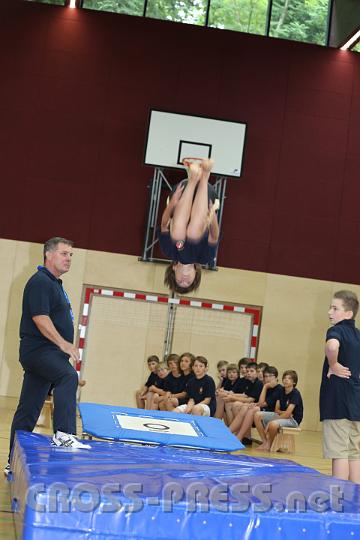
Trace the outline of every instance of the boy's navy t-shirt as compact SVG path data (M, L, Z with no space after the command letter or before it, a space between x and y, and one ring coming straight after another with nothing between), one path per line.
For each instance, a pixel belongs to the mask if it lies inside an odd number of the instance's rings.
M351 421L360 421L360 331L356 328L354 319L346 319L336 324L327 331L326 340L333 339L338 340L340 344L338 356L338 362L342 365L349 368L351 375L349 379L341 378L335 375L327 376L329 365L327 358L325 357L322 374L322 380L320 390L320 420L339 419L347 419Z
M34 322L32 317L39 315L44 315L49 316L59 334L67 341L72 343L74 338L74 330L72 317L71 306L62 286L62 280L57 278L49 271L44 267L38 267L38 271L30 278L25 287L23 295L22 314L20 325L20 358L35 351L40 348L58 349L58 347L41 333Z
M144 386L145 386L148 388L153 385L154 385L159 388L158 384L160 379L156 373L155 372L151 372Z
M176 377L170 372L166 377L164 380L163 389L169 392L171 392L171 394L177 394L183 392L185 388L185 382L183 374L177 377Z
M239 393L241 392L238 392L239 384L240 379L238 377L236 380L232 381L230 379L226 378L225 380L224 378L224 384L222 388L227 391L231 391L235 393Z
M273 412L275 411L276 401L280 400L280 396L282 388L283 387L279 384L278 383L275 387L271 387L267 389L265 400L267 404L268 405L262 409L265 411Z
M257 402L260 396L263 387L262 382L257 378L253 383L245 377L238 379L237 384L236 391L233 392L239 394L244 393L248 397L254 398L255 402Z
M191 372L183 376L184 382L184 390L187 391L187 388L190 380L195 377L195 376L193 372Z
M291 404L295 405L292 415L296 422L297 422L299 426L303 418L303 404L302 397L299 391L295 388L288 394L285 393L285 388L282 386L279 399L281 411L286 411L287 407Z
M220 388L225 389L225 385L226 385L228 380L230 380L226 377L222 378L220 385Z
M248 397L253 398L255 402L258 402L263 386L262 382L258 379L255 379L254 383L248 380L244 392Z
M201 402L206 398L212 398L209 405L211 417L215 414L216 407L215 388L215 384L211 376L205 374L201 379L196 378L195 376L189 380L187 388L188 400L193 399L196 404Z

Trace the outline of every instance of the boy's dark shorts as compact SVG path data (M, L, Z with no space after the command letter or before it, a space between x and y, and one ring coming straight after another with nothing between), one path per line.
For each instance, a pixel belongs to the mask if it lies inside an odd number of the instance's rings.
M353 460L360 459L360 421L351 421L347 419L338 419L333 420L323 420L323 453L325 458L336 459L344 459Z

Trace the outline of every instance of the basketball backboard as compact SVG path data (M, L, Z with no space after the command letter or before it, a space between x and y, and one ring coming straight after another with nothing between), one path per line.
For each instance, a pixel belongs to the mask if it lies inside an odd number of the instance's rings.
M241 173L246 129L246 123L236 122L200 116L194 116L151 109L145 151L145 164L158 167L183 169L182 160L187 157L212 158L215 162L212 172L221 176L240 177Z

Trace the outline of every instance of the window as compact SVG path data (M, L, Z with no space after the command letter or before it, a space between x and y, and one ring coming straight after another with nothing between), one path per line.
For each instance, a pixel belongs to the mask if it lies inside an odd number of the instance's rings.
M273 0L270 28L270 36L311 43L325 45L329 0Z
M124 14L135 15L142 16L144 8L144 0L83 0L83 8L91 9L95 10L106 11Z
M360 40L351 50L356 52L360 52Z
M148 0L146 14L147 17L193 24L204 25L206 16L207 0Z
M234 30L249 33L265 35L266 19L268 4L268 0L212 0L210 5L209 20L209 26L225 29Z
M29 1L33 1L38 3L42 3L51 4L60 5L64 6L65 2L65 0L27 0Z

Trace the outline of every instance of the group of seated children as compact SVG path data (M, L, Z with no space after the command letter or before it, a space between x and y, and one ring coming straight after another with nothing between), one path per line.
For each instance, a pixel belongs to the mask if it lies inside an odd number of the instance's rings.
M238 365L221 361L217 364L219 379L219 384L216 391L217 406L215 416L225 421L232 433L234 433L243 444L251 444L251 427L255 425L263 443L256 449L269 451L280 427L289 427L295 428L299 426L303 417L303 404L301 395L296 387L298 380L297 373L293 370L288 370L283 373L282 380L283 385L278 384L278 370L273 366L263 363L256 363L244 358L239 361Z
M178 412L203 416L214 416L216 407L215 388L214 380L207 374L208 362L204 356L195 356L187 351L180 356L176 354L169 354L165 362L160 362L158 356L149 356L148 361L148 366L151 373L144 386L136 394L137 407L149 409Z
M303 413L302 397L296 386L298 380L297 373L292 370L284 371L282 379L283 386L278 383L278 372L276 368L265 363L256 363L244 357L236 364L220 361L217 365L219 380L217 389L212 378L207 374L208 362L206 358L186 352L181 355L170 354L165 362L160 362L158 356L151 356L147 359L150 374L145 384L136 394L137 407L147 409L169 411L206 416L213 416L222 419L243 444L251 444L251 427L255 425L263 442L257 449L270 450L273 441L280 427L298 427L302 421Z

